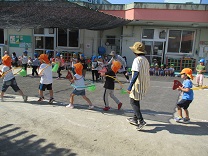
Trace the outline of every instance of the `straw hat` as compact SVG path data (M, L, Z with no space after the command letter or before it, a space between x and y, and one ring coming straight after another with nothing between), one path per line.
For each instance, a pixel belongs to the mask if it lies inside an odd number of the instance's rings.
M116 54L116 52L114 51L110 51L112 52L108 55L115 56Z
M131 47L129 47L134 53L139 54L145 54L145 45L144 47L143 43L139 42L135 42L133 46Z

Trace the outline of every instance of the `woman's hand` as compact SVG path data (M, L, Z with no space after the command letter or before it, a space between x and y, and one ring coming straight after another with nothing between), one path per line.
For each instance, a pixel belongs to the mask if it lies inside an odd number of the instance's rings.
M128 90L127 89L127 93L130 94L132 92Z

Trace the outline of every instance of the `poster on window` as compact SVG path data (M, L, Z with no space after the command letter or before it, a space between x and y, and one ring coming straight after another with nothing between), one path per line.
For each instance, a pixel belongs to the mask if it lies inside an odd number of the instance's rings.
M27 48L31 48L31 36L21 35L10 35L9 38L9 46L12 47Z

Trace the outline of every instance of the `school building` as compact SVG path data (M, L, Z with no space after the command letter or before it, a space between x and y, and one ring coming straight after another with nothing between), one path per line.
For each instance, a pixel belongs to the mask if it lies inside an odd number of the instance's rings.
M126 56L128 65L130 67L135 56L129 48L131 46L137 41L144 42L148 60L151 64L155 58L159 64L174 64L175 69L178 71L185 67L189 67L194 70L197 63L200 58L205 58L208 62L208 5L202 4L184 4L162 3L142 3L138 2L129 4L95 4L83 2L77 2L80 7L84 7L93 10L118 17L125 20L131 20L126 24L121 26L119 25L111 29L90 30L86 29L62 29L58 27L42 28L37 28L33 29L29 28L8 28L0 29L0 44L1 56L3 55L3 51L15 52L20 56L24 50L28 50L29 55L32 56L34 52L43 53L47 50L50 50L54 52L61 52L67 61L73 52L80 52L85 54L85 56L90 58L93 55L108 54L114 49L119 55ZM111 24L110 22L105 25Z

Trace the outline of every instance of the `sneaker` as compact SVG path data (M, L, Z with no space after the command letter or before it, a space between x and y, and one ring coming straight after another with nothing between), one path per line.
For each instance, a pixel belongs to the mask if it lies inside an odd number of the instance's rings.
M146 122L144 121L140 123L137 127L137 129L138 131L142 129L146 124Z
M189 123L190 122L190 118L183 118L183 122L185 123Z
M59 77L55 80L59 80L61 78Z
M70 104L65 107L67 108L69 108L73 109L74 107L74 105Z
M181 117L177 117L173 119L177 122L183 122L183 118Z
M94 106L93 105L89 105L89 108L90 110L94 108Z
M136 125L138 125L138 121L133 118L127 118L126 120L131 124L138 126Z
M127 80L125 81L128 83L131 81Z
M40 97L38 100L38 102L40 102L44 100L44 97Z
M122 105L121 101L118 105L118 110L120 110L122 106Z
M24 95L23 98L24 102L27 102L28 96Z
M54 99L55 98L50 98L49 102L50 104L53 103Z
M109 107L104 107L103 110L105 111L107 111L111 108Z

